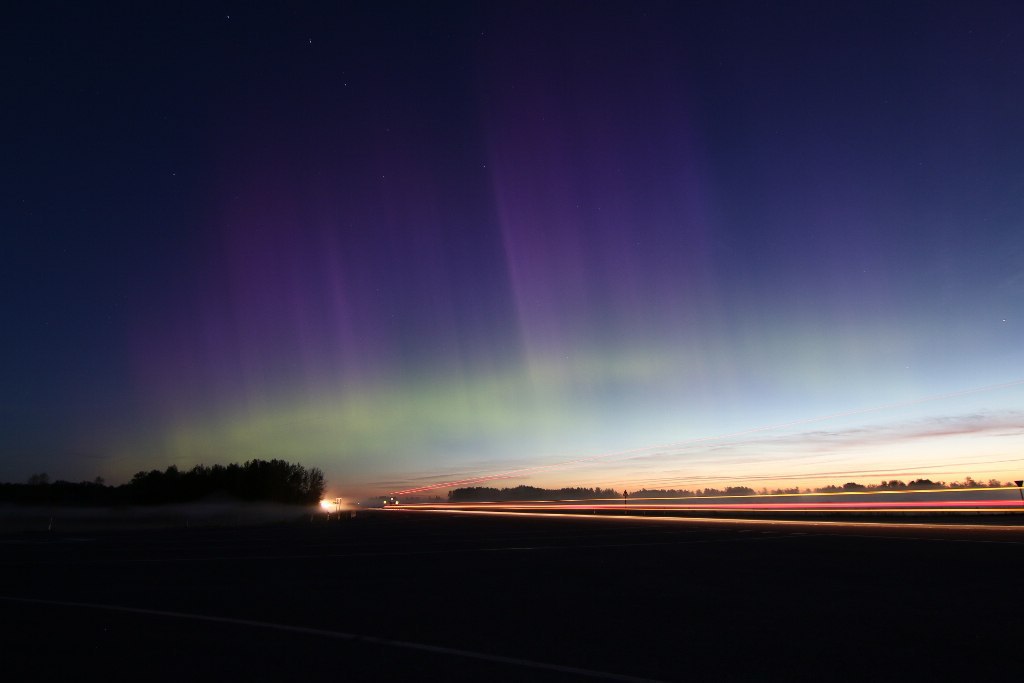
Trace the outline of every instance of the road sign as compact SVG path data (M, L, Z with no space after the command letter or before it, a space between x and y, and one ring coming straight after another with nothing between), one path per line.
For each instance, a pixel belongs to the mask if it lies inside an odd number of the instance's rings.
M1024 480L1017 480L1013 483L1019 488L1024 487Z

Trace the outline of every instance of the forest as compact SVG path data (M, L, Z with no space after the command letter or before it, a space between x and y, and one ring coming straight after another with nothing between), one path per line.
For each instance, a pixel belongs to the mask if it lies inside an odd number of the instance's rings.
M32 475L26 484L0 483L0 502L28 505L106 506L119 505L150 505L193 502L214 499L230 499L251 502L271 502L300 505L315 504L321 499L325 486L324 474L317 468L308 468L281 460L254 460L239 464L205 466L201 464L183 472L173 465L163 470L139 471L128 483L115 486L106 484L102 478L84 482L52 481L46 473Z

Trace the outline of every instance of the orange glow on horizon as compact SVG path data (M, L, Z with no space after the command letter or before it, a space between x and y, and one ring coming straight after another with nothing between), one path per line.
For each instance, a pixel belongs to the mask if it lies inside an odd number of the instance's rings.
M453 488L550 471L587 463L596 463L615 459L628 460L668 449L685 449L693 446L782 429L806 425L844 417L849 417L914 406L932 402L1018 386L1024 384L1024 378L1007 382L976 387L903 401L841 411L828 414L758 426L730 432L596 454L543 465L526 466L499 472L415 487L391 492L390 496L406 495L446 488ZM813 474L803 475L806 481L817 481L818 477ZM757 478L764 482L773 477ZM910 472L900 472L903 477Z

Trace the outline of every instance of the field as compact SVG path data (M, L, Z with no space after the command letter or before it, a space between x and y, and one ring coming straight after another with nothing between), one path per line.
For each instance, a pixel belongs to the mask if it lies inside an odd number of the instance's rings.
M355 518L241 526L5 534L0 537L1 608L6 680L56 680L92 673L117 679L338 680L884 680L1019 676L1024 528L932 525L859 525L577 516L517 517L384 510L360 512Z

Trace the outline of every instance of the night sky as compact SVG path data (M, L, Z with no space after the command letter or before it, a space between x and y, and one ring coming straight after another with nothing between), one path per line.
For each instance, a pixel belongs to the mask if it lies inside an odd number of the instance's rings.
M493 484L678 487L869 482L893 478L1021 478L1024 468L1024 9L1016 2L237 3L39 3L4 9L0 209L0 480L21 481L39 471L56 478L125 481L136 471L277 457L324 469L333 495L367 495L527 469Z

